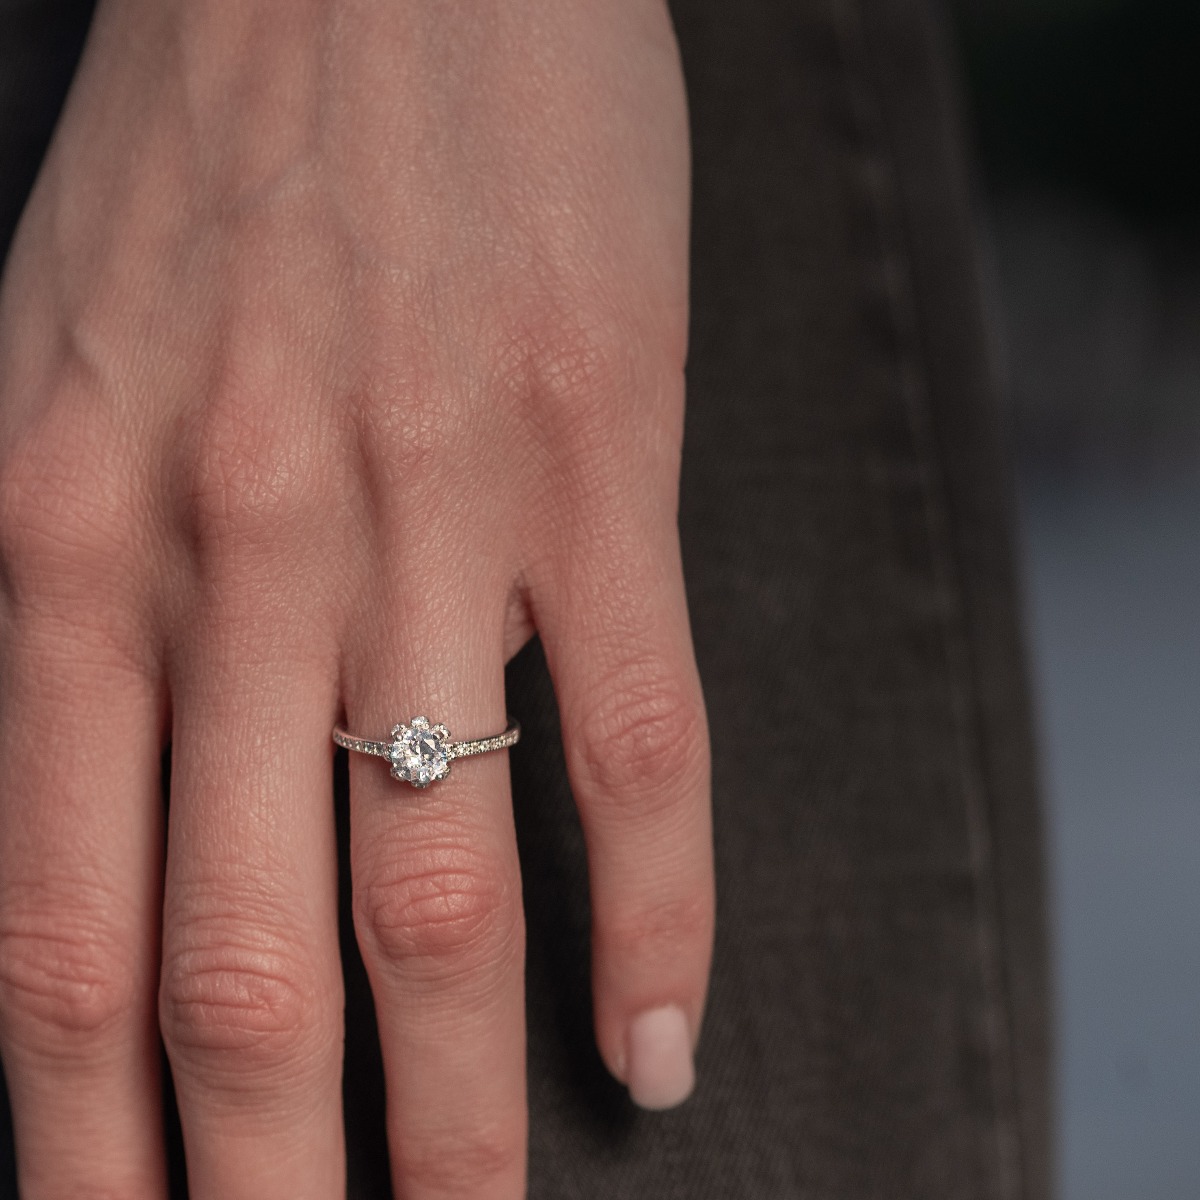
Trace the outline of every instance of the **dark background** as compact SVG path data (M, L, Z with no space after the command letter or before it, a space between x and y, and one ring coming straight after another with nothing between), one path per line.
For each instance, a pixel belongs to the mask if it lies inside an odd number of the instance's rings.
M1030 629L1039 702L1050 830L1058 1021L1062 1200L1185 1200L1200 1192L1200 604L1200 5L1164 0L956 0L979 176L981 229L1017 465Z

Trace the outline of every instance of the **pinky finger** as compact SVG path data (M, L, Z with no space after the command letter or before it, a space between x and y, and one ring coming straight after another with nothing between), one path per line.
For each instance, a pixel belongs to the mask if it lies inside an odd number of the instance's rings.
M597 1040L610 1070L629 1087L632 1100L647 1108L670 1108L687 1097L694 1083L693 1055L704 1006L713 935L714 893L708 734L702 693L691 641L677 534L666 526L625 542L619 554L593 544L577 553L534 604L559 703L568 768L587 840L593 917L593 968Z

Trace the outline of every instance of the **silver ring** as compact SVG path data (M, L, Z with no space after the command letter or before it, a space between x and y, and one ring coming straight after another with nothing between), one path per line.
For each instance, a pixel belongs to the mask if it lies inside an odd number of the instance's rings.
M334 729L332 736L337 745L351 751L384 758L391 763L390 774L421 789L449 775L451 764L455 759L508 748L516 743L520 736L520 724L510 717L504 733L465 741L453 741L445 724L431 724L426 716L414 716L408 725L398 724L391 729L391 741L384 741L360 738L339 727Z

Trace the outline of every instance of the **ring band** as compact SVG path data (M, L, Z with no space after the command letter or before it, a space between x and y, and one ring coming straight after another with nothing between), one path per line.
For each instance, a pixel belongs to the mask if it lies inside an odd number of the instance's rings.
M520 736L520 724L510 716L504 733L481 738L454 742L445 724L433 724L424 716L414 716L408 725L398 724L392 728L390 741L360 738L339 727L334 729L332 738L337 745L351 751L384 758L391 763L390 774L421 789L449 775L451 764L455 759L508 748L516 743Z

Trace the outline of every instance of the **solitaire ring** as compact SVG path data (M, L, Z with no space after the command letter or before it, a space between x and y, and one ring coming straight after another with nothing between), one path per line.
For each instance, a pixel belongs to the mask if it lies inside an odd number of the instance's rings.
M393 777L421 788L448 776L452 762L460 758L508 748L519 740L520 724L510 717L504 733L465 741L453 741L445 724L433 724L424 716L414 716L408 724L397 724L391 731L391 741L365 739L352 735L342 728L335 728L332 735L334 743L348 750L384 758L391 763L390 773Z

